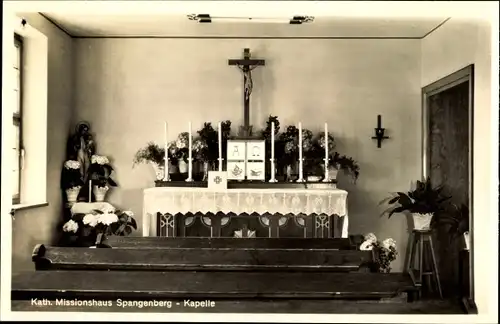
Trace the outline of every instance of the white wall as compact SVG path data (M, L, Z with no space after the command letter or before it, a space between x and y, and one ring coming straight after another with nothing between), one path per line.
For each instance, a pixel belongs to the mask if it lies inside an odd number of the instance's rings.
M490 25L484 21L479 21L452 19L422 41L422 71L421 86L423 87L473 63L475 71L474 78L474 155L473 166L474 181L473 186L474 198L474 221L473 225L475 234L474 247L475 283L476 301L481 312L487 311L488 297L484 292L489 291L490 283L484 278L491 278L489 271L490 267L483 267L484 261L490 259L489 240L484 239L485 234L497 237L497 226L490 227L491 222L488 217L493 215L489 209L492 202L489 194L494 179L491 175L492 160L491 147L491 132L497 122L492 116L491 93L491 38Z
M400 244L401 258L394 263L394 271L401 271L407 239L406 220L399 216L389 220L379 217L382 208L377 205L389 192L409 189L410 182L421 176L420 40L279 40L165 39L75 39L75 120L89 120L96 135L98 152L111 157L120 187L110 192L110 201L120 207L132 209L141 225L142 189L153 186L154 174L148 166L132 168L132 159L137 150L151 140L163 142L163 121L169 121L170 138L187 129L187 121L192 121L194 130L199 129L204 121L231 120L235 128L242 123L242 76L236 67L228 66L227 59L241 57L244 46L251 48L252 56L266 59L266 66L254 70L254 88L251 105L251 122L260 128L269 114L278 115L283 126L301 121L306 129L319 130L327 121L338 142L338 149L359 161L361 169L360 181L355 186L343 181L338 186L349 190L350 233L364 233L372 231L383 238L391 236ZM383 125L391 138L379 149L372 138L378 113L382 115Z
M57 226L62 219L62 206L61 193L59 184L61 168L65 159L66 143L72 112L72 76L71 72L72 44L72 39L58 29L39 14L29 13L23 15L30 24L46 36L48 40L48 57L46 77L42 82L47 82L47 136L47 156L46 161L47 169L47 190L46 188L48 206L16 211L15 219L12 223L12 272L34 268L30 258L33 247L38 243L51 244L60 230ZM37 175L31 176L31 181L36 181ZM27 132L34 129L30 127Z

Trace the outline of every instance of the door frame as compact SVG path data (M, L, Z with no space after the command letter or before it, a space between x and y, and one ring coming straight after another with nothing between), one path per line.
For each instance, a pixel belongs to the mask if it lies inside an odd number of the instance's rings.
M469 291L468 302L474 304L474 252L474 226L473 222L474 218L474 208L473 199L474 195L473 188L474 138L474 63L463 68L422 88L422 174L425 179L429 174L429 138L428 134L429 122L429 97L465 82L469 82L468 110L469 120L469 152L468 156L469 162L468 166L469 188L469 235L470 239L469 262Z

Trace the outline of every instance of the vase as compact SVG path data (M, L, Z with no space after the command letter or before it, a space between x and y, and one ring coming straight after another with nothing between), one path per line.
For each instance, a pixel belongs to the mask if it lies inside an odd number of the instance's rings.
M293 181L292 176L292 167L291 165L287 165L286 168L286 181L290 181L289 182Z
M81 188L82 187L78 186L66 190L67 199L69 203L75 203L77 200Z
M329 167L328 169L329 177L330 181L335 181L337 180L338 170L336 167Z
M202 181L207 181L208 178L209 164L208 162L203 162L203 177Z
M109 188L108 186L102 187L97 186L93 186L93 191L95 198L96 202L103 202L107 192L108 192Z
M187 173L188 171L188 166L187 162L181 159L180 161L179 159L178 165L179 173Z
M151 162L152 165L155 172L156 177L157 178L155 179L159 181L164 180L165 176L165 168L163 165L159 165L159 164L155 162Z
M466 250L470 250L470 235L468 231L464 232L463 234L465 245L464 249Z
M413 213L414 229L417 230L422 231L426 231L430 229L430 226L433 215L433 213L428 213L424 214L418 213Z

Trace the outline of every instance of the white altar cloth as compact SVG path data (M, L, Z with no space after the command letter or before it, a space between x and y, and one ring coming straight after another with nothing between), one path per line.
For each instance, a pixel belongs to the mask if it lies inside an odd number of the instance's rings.
M336 189L285 189L281 188L271 189L230 189L219 191L203 188L156 187L144 189L143 214L143 236L155 236L154 226L158 212L174 214L181 213L216 213L220 212L227 213L231 212L236 214L247 213L256 213L260 214L269 213L291 214L295 215L304 214L325 214L329 216L343 217L341 237L348 237L347 196L347 191Z

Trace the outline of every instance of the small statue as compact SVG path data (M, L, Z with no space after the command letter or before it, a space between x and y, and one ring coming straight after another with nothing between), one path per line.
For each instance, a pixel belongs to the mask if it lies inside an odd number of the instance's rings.
M81 178L84 184L84 187L87 187L89 178L88 172L91 162L91 158L95 153L96 149L92 134L90 132L90 123L83 121L77 124L75 128L75 133L70 136L67 147L67 159L71 160L75 160L80 162L80 170ZM82 189L81 193L85 193L87 191Z

